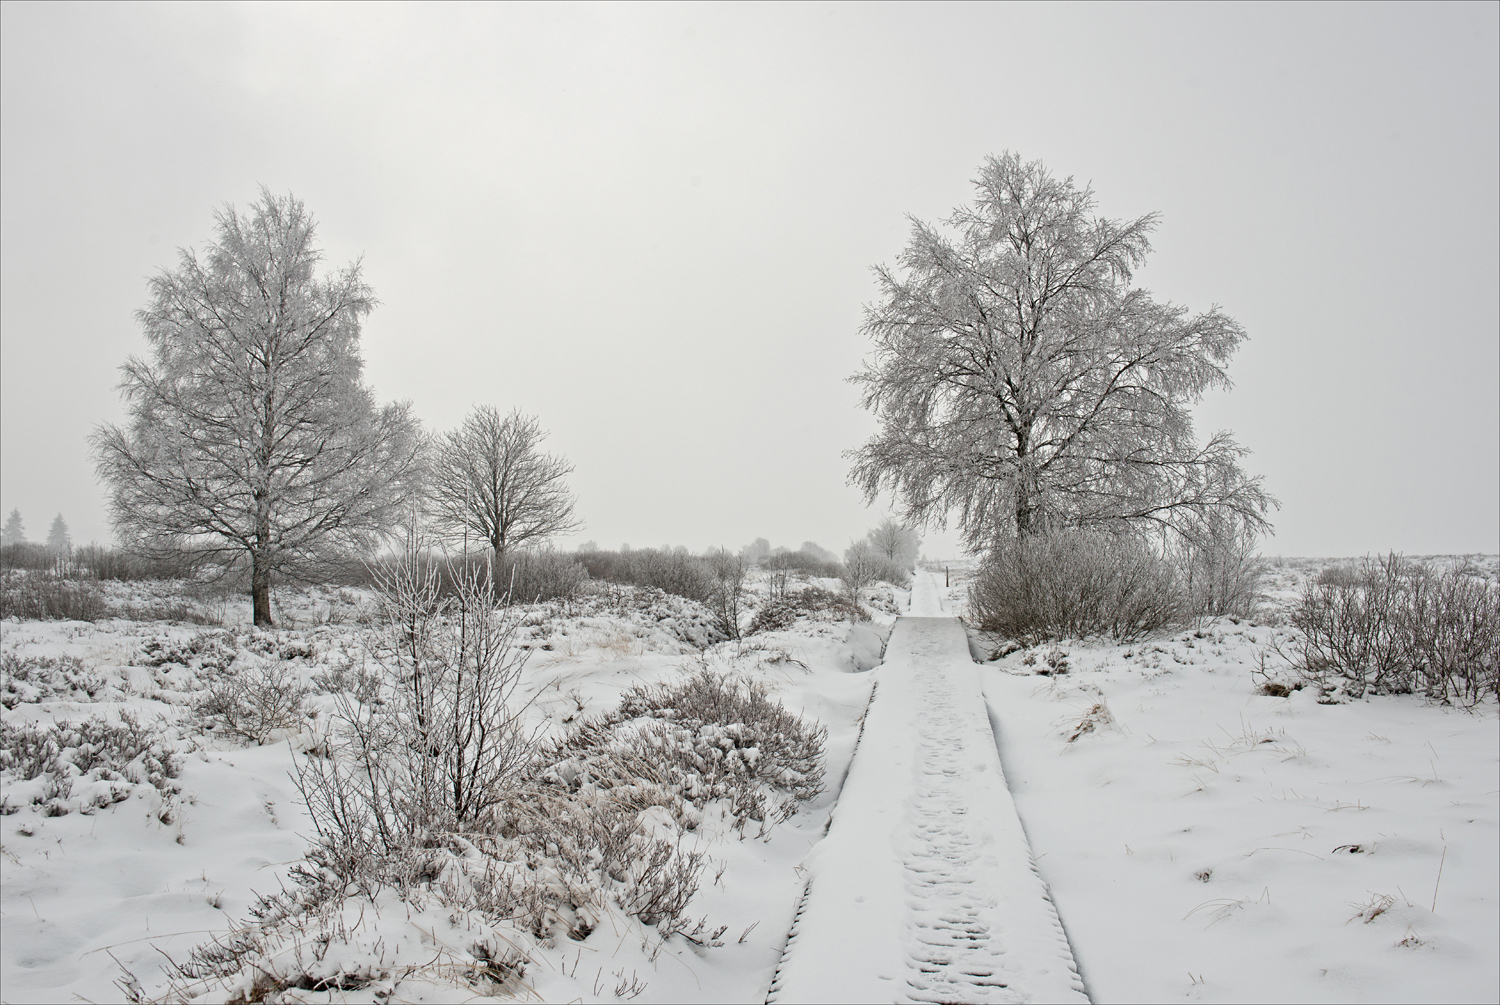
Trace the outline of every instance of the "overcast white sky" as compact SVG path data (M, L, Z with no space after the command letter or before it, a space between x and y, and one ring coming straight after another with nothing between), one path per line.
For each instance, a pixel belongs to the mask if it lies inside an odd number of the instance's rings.
M1238 386L1198 409L1200 433L1233 428L1283 505L1268 555L1500 552L1500 4L868 5L74 5L7 2L0 9L0 197L0 512L20 508L33 541L60 510L78 542L111 537L85 439L96 423L121 419L117 366L146 347L131 314L146 301L146 277L211 236L215 207L252 202L260 184L301 197L316 216L330 265L359 256L382 304L365 325L366 377L382 398L409 398L428 428L449 429L477 402L534 412L552 432L549 447L571 459L585 538L610 546L820 543L838 549L879 519L846 484L846 451L874 431L846 378L862 360L861 306L875 295L869 266L896 258L913 216L934 220L966 200L982 157L1009 149L1092 184L1107 215L1163 214L1141 286L1197 310L1218 303L1251 333L1231 370ZM928 537L928 555L954 552L953 534Z

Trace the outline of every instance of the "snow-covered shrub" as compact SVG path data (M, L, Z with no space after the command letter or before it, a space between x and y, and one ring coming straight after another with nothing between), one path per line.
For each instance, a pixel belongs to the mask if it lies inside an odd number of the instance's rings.
M551 762L550 773L564 779L574 791L588 784L600 784L593 765L609 765L609 771L619 774L621 759L627 753L639 758L639 767L651 765L650 777L700 810L711 800L725 800L731 817L742 828L748 819L760 822L784 820L796 811L798 803L817 794L822 786L824 729L810 725L769 698L763 685L731 679L704 669L677 683L638 686L625 693L616 712L585 724L541 754L541 760ZM632 778L631 770L619 777Z
M93 583L57 578L41 572L13 571L0 575L0 618L16 617L21 619L94 621L108 616L109 612L102 591Z
M764 602L755 613L746 634L789 629L800 618L818 621L860 621L868 619L868 615L850 597L811 585L800 590L789 590L780 597Z
M0 655L0 704L10 710L21 704L61 700L84 701L95 700L106 688L104 680L83 665L82 661L72 656L49 657L45 656L19 657L13 654Z
M1457 568L1439 572L1392 554L1384 558L1363 560L1354 574L1320 578L1306 587L1291 614L1291 624L1300 632L1290 654L1292 667L1305 679L1331 692L1341 687L1360 697L1369 689L1381 693L1421 693L1436 700L1472 704L1500 692L1500 587Z
M684 849L684 834L697 825L697 817L687 813L684 802L657 782L637 751L621 751L595 765L600 770L576 789L564 780L569 769L531 777L517 788L498 811L496 832L474 838L490 859L485 870L468 876L477 907L516 919L537 938L585 938L613 909L655 928L662 939L680 933L699 941L714 941L719 933L700 939L706 922L688 916L685 909L698 888L706 860L701 852Z
M518 944L516 930L498 917L487 918L459 903L467 898L456 892L462 881L435 884L433 891L407 891L404 904L394 892L350 904L339 880L315 866L299 865L291 871L294 887L259 897L250 909L251 918L238 928L194 949L186 961L169 960L169 988L151 1001L268 1002L412 1000L397 992L398 987L422 1001L438 988L463 1000L525 997L527 989L522 982L529 959ZM460 918L466 935L461 943L434 954L432 933L453 927ZM138 979L128 973L117 984L130 1002L148 1001Z
M854 543L845 552L842 578L851 595L858 596L859 591L877 582L885 582L898 587L905 587L910 583L911 572L889 556L879 551L865 539Z
M419 977L429 941L409 937L407 918L435 917L474 933L446 959L445 981L473 995L517 993L529 940L583 939L601 925L620 930L628 917L654 929L656 940L679 935L701 946L721 946L724 929L688 913L707 863L693 835L716 801L730 822L781 819L821 786L823 731L786 712L759 689L704 672L670 685L637 688L625 695L619 709L548 745L496 785L499 801L464 819L451 807L428 818L420 832L408 822L422 804L423 763L445 757L441 731L415 735L400 725L399 673L388 676L382 691L391 700L352 720L329 758L311 757L298 767L320 837L304 862L291 870L292 887L258 899L245 926L198 949L176 969L170 1000L211 995L213 1000L280 1000L291 992L367 989L384 999L400 982ZM417 637L444 630L430 607L426 619L407 621ZM386 761L405 761L402 787Z
M129 712L121 711L119 724L98 716L69 723L13 727L0 720L0 780L5 784L0 806L5 813L13 813L25 805L39 806L48 816L64 815L74 809L87 813L129 797L134 786L149 785L165 795L176 791L169 780L179 775L180 759L158 732L144 727Z
M224 631L211 631L197 634L190 639L184 640L167 637L148 638L141 644L141 665L155 667L174 665L210 670L224 670L234 661L239 643L231 633Z
M703 603L650 587L625 586L596 582L588 584L587 592L564 604L545 605L546 616L538 627L541 639L564 633L573 625L593 619L603 622L622 622L648 631L661 631L688 647L701 650L729 638L721 629L713 613Z
M197 705L198 714L234 734L262 745L275 739L277 735L295 731L303 720L302 704L310 690L301 684L298 675L287 667L277 664L264 664L242 668L217 680Z
M383 680L382 675L375 669L363 664L351 663L340 663L326 671L316 672L310 677L314 691L334 695L344 694L361 704L372 704L379 695Z
M1107 636L1122 642L1138 641L1179 623L1185 612L1185 600L1178 576L1170 563L1133 537L1070 530L1041 533L1003 540L989 555L970 585L969 612L977 627L1031 644L1071 637Z

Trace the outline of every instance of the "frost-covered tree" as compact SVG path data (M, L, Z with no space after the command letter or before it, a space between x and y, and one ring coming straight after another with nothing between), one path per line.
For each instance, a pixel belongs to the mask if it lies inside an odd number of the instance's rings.
M752 565L759 562L769 556L772 552L772 546L767 538L759 537L741 548L740 554Z
M838 556L832 552L811 541L804 541L800 547L799 551L825 562L838 562Z
M1152 528L1188 533L1210 512L1228 513L1252 530L1267 530L1266 513L1276 503L1238 465L1245 451L1223 431L1198 444L1189 409L1208 388L1229 386L1226 364L1246 333L1216 307L1197 315L1132 286L1131 274L1146 258L1155 214L1122 223L1095 215L1093 191L1055 177L1041 164L1007 154L986 160L975 181L975 203L957 209L942 228L915 220L898 271L879 266L880 299L867 308L863 330L875 347L863 370L852 378L881 425L876 436L852 453L851 479L871 501L890 490L910 523L942 523L951 512L971 547L986 548L1002 536L1031 533L1050 526Z
M437 447L429 498L439 525L453 538L467 533L489 544L498 558L512 550L573 532L583 525L573 515L575 501L565 479L574 469L565 459L542 452L540 445L547 436L537 418L514 411L505 416L491 406L477 406L459 428L443 436Z
M8 547L14 545L22 544L26 541L22 517L18 509L13 509L7 518L3 528L0 532L0 545Z
M71 551L71 539L64 517L59 512L50 526L46 547L48 551L55 556L67 556Z
M356 263L318 277L314 222L300 201L264 191L244 216L229 206L216 215L216 238L202 256L183 249L176 270L164 270L150 282L150 303L136 315L151 348L150 359L131 358L122 368L121 389L130 409L128 426L101 425L92 438L99 474L112 488L112 518L123 539L142 552L184 552L200 558L243 560L249 565L255 624L271 625L270 590L273 574L308 574L331 548L366 548L400 522L420 473L421 436L407 403L379 405L361 380L360 323L376 302Z

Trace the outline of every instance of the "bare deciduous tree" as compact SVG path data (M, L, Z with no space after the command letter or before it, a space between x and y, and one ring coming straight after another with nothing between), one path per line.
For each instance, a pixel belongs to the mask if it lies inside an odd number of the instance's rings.
M912 523L940 522L954 513L970 545L983 548L1009 533L1024 535L1052 526L1163 528L1186 534L1207 512L1228 512L1254 531L1267 530L1266 512L1276 503L1237 464L1245 451L1225 432L1197 444L1188 407L1209 388L1230 386L1225 364L1246 334L1216 307L1198 316L1131 286L1131 270L1145 261L1155 214L1124 223L1095 216L1092 191L1053 177L1042 165L1008 153L981 166L974 205L955 210L944 230L913 219L911 240L899 260L903 274L879 267L881 298L867 310L863 330L874 342L873 358L851 380L863 387L863 403L880 419L880 432L851 456L851 478L871 501L890 489Z
M705 553L705 561L712 580L712 587L706 600L719 628L731 639L739 639L741 635L740 623L746 582L752 562L741 553L736 553L722 547Z
M867 540L874 551L888 559L893 563L907 569L914 569L918 556L921 539L913 529L888 518L868 533Z
M542 452L538 447L547 435L536 418L513 411L505 416L492 406L478 406L461 426L441 439L437 450L430 497L439 526L454 537L468 532L489 543L498 558L517 548L571 532L583 525L573 517L574 499L564 479L574 468L563 459Z
M124 539L143 554L184 550L199 558L244 559L249 562L255 624L272 624L269 592L273 573L306 570L330 547L367 547L398 522L420 472L420 432L407 404L376 405L370 390L361 383L360 320L376 303L356 263L328 277L315 277L314 221L297 199L265 191L246 216L229 207L217 214L216 240L202 257L183 249L177 269L160 273L150 283L151 303L136 315L152 348L151 361L133 357L124 365L121 386L130 408L129 427L101 426L92 437L99 474L112 487L112 519Z

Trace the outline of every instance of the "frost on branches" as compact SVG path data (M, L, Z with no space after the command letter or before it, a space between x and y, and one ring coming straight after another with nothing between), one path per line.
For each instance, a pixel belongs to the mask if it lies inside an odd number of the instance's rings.
M407 404L377 405L369 388L361 383L360 320L376 303L356 264L329 276L317 277L313 220L298 200L265 192L247 216L227 208L217 216L217 238L202 258L185 249L175 270L164 270L150 282L151 303L137 315L152 350L150 360L131 358L123 367L122 389L131 411L127 427L103 425L92 436L99 473L112 488L112 518L125 540L142 553L185 551L200 558L249 563L256 625L269 626L271 575L308 567L328 546L363 546L398 520L418 469L419 435Z
M1145 261L1155 214L1124 223L1095 216L1093 192L1052 176L1042 165L1007 153L982 165L973 205L957 209L942 228L915 220L897 271L878 267L881 296L867 311L863 330L875 345L866 367L852 378L881 424L878 434L852 455L851 479L872 500L889 489L913 524L942 519L953 510L970 546L986 548L1002 537L1056 526L1167 529L1192 538L1209 513L1229 513L1251 530L1265 529L1265 514L1274 501L1237 464L1245 451L1225 432L1198 444L1188 409L1209 388L1229 386L1226 364L1246 333L1216 307L1196 316L1131 285L1131 271Z

